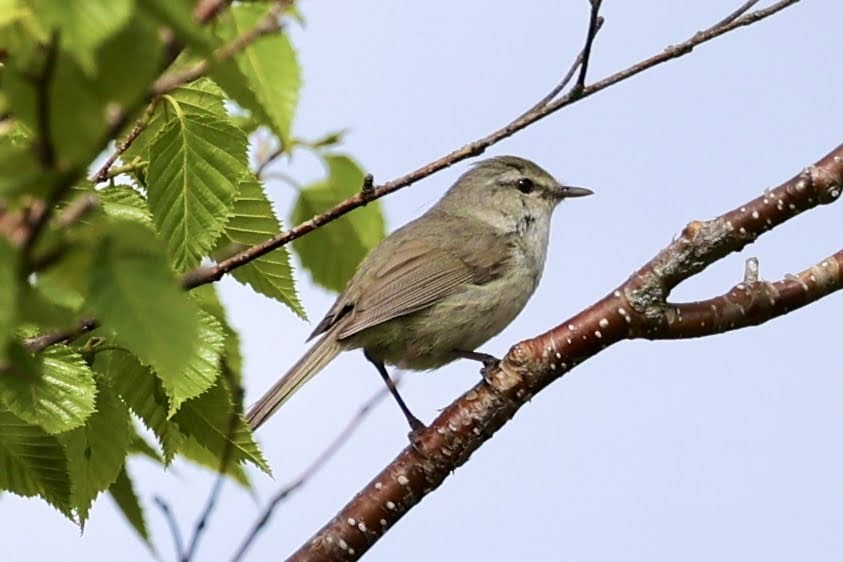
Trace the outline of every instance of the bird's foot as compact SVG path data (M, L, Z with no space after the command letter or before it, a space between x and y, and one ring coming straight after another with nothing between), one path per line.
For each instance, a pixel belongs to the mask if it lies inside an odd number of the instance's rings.
M481 370L481 374L485 382L491 386L494 387L494 386L491 376L500 364L500 359L490 354L474 351L468 351L458 350L456 353L463 358L481 362L483 366Z
M407 435L411 445L419 454L424 454L421 447L422 443L422 434L427 428L427 426L417 418L411 415L406 418L411 428Z

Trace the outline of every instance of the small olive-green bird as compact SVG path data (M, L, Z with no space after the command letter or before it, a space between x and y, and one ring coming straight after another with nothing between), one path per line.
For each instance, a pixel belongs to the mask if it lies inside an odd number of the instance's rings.
M360 348L382 376L415 432L425 427L410 412L392 384L384 363L411 370L432 370L462 357L490 363L496 361L492 356L474 351L516 319L537 287L544 268L552 212L563 199L591 195L590 189L562 185L554 177L530 160L504 155L483 161L461 176L439 202L418 218L392 233L366 256L344 290L308 339L322 336L291 369L246 414L250 427L256 429L302 386L344 350Z

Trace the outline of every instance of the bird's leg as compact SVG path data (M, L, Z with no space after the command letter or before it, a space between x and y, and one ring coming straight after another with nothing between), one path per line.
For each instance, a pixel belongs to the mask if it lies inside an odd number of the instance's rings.
M493 370L497 368L500 363L500 360L492 355L480 352L460 350L456 350L455 353L462 358L481 362L484 366L481 370L481 374L486 382L494 387L490 377Z
M426 425L413 415L399 393L393 381L387 371L383 363L373 358L366 349L364 355L376 368L383 379L388 389L394 398L408 422L411 428L410 437L411 442L415 442L416 438L426 429Z

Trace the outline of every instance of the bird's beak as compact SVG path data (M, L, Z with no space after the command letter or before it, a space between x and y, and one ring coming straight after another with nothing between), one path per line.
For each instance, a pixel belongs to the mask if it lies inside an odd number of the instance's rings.
M560 185L562 198L567 198L582 197L594 194L592 190L586 188L570 186Z

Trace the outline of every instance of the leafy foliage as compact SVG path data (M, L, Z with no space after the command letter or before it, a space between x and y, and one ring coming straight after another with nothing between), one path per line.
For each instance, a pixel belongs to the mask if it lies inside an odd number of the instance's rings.
M262 186L257 180L251 178L241 182L233 213L220 239L218 253L223 257L230 253L261 242L279 233L281 228ZM286 248L281 247L234 271L233 276L239 281L250 286L256 291L285 304L301 317L306 316L295 291L289 256Z
M363 172L350 158L325 154L343 139L334 131L311 143L295 139L293 128L302 76L295 50L283 28L242 42L264 18L270 6L265 2L231 3L213 22L196 23L192 2L161 0L93 0L82 2L0 0L0 226L0 491L40 498L83 527L98 496L107 491L141 539L150 539L142 507L143 486L131 480L130 457L140 454L166 468L178 457L226 474L248 488L247 463L269 473L269 468L243 417L241 343L212 284L185 291L184 274L278 235L282 228L257 172L265 162L249 163L248 154L265 155L269 146L311 151L326 160L329 178L303 191L293 216L301 221L359 189ZM303 262L321 284L337 289L366 251L383 236L383 219L376 203L337 223L327 234L296 245ZM233 278L304 318L287 249L279 248L232 270ZM159 94L161 83L195 67L202 70ZM152 445L137 433L148 430Z
M322 227L308 236L294 241L293 246L300 258L303 266L309 270L315 282L331 290L340 291L367 253L385 237L385 226L379 202L375 201ZM302 189L292 214L292 223L299 223L327 209L358 192L363 185L364 173L356 163L348 157L332 155L325 158L329 174L326 179Z
M200 257L208 253L226 223L234 203L239 178L247 173L246 138L239 128L210 112L183 113L176 104L175 115L157 134L150 146L150 152L158 156L151 160L147 174L150 204L157 227L166 240L170 258L176 270L182 271L198 264Z

